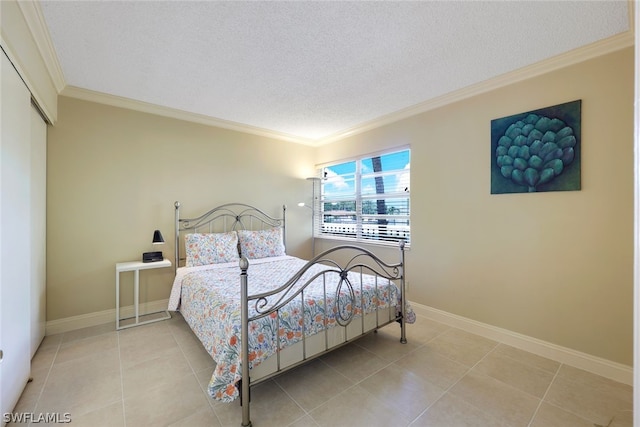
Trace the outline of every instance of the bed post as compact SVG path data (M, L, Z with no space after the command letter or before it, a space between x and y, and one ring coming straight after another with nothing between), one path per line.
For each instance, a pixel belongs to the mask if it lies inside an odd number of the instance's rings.
M248 279L247 272L249 265L247 258L243 256L239 263L241 271L240 279L241 283L241 361L242 365L241 372L241 395L242 417L242 427L249 427L252 425L250 419L250 402L249 389L250 385L249 368L249 350L248 341L249 337L248 326Z
M178 264L180 259L179 254L179 214L180 202L176 201L174 204L175 208L175 226L174 224L175 236L174 267L174 271L177 272Z
M406 285L405 281L406 279L405 256L405 244L404 240L400 240L401 263L402 267L401 288L401 302L401 336L400 343L407 344L406 333L406 295L405 297Z
M287 207L283 203L282 210L282 229L283 239L283 243L285 250L285 254L286 252L287 241L286 236L286 211Z

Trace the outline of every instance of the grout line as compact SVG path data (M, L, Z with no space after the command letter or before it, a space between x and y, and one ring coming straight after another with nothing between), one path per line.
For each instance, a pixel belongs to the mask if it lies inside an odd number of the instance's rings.
M553 377L548 386L539 403L531 417L530 422L529 420L528 427L530 427L531 426L536 417L550 390L559 374L560 370L563 365L561 362L556 370Z
M118 359L120 372L121 386L121 394L122 398L121 399L123 418L123 427L126 427L127 423L124 394L124 375L123 371L121 354L120 335L120 331L116 330L116 334L118 350Z
M333 394L325 401L312 408L309 409L309 411L304 411L312 418L309 412L311 412L334 398L339 394L353 387L359 383L354 381L335 368L324 360L323 359L324 355L313 359L304 364L299 366L298 368L305 366L310 362L317 361L348 381L349 385L343 390L339 393ZM297 405L299 403L292 397L291 397ZM273 380L277 381L278 375ZM279 383L278 385L281 389L282 388Z
M297 407L301 409L304 414L304 415L299 418L300 419L305 417L303 416L308 416L312 418L309 413L309 412L304 409L294 398L294 397L289 394L278 382L276 377L271 380L288 398L292 400L292 401ZM294 424L295 424L295 422L294 422L289 425Z
M478 365L490 354L494 352L495 350L500 344L499 342L495 342L497 344L482 357L472 366L467 369L461 377L450 386L444 390L444 392L421 412L415 419L411 421L411 425L418 420L422 416L428 412L433 406L453 389L464 378ZM496 418L494 416L488 413L482 408L480 408L465 400L466 403L492 418ZM434 352L439 356L464 366L463 364L455 360L448 357L448 356L437 351ZM452 328L447 330L448 331L452 329L458 329L456 328ZM439 335L439 336L444 334L444 332Z
M563 411L579 418L593 424L595 426L605 427L609 426L620 413L628 411L626 410L618 410L616 413L606 426L602 426L596 423L592 420L587 418L587 414L578 413L571 409L549 402L543 402L550 405ZM544 395L542 401L546 398L553 384L559 376L563 366L567 366L571 368L575 368L574 366L567 364L561 363L552 381ZM570 382L575 384L577 381L571 378L564 377L564 379ZM593 375L599 376L598 374L594 374L590 372L584 371ZM541 405L536 409L536 415L538 410ZM607 380L611 380L609 378L603 377ZM630 409L629 412L633 412L633 409Z
M193 375L201 390L204 394L209 407L212 411L215 417L218 421L220 425L223 425L214 406L211 398L208 392L208 386L202 386L198 380L198 375L189 359L186 354L182 343L177 339L176 335L170 325L166 325L171 335L175 341L180 351L188 365ZM179 321L188 325L180 313L181 320ZM190 326L188 329L191 334L195 335ZM200 344L200 340L196 338L195 337ZM170 321L173 319L167 319Z
M41 398L50 376L52 369L53 371L53 366L57 358L62 342L63 335L60 339L60 342L58 342L55 353L48 370L45 379L39 392L36 399L33 409L34 413L37 408ZM27 427L29 427L34 423L30 420ZM30 368L31 366L31 360L30 362ZM36 351L36 352L40 349L37 349Z

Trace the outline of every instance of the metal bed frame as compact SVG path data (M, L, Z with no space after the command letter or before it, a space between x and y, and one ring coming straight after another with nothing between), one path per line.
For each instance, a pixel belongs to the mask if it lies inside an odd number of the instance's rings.
M400 342L406 344L406 329L405 266L404 241L399 244L400 260L389 264L367 249L352 245L337 246L321 253L309 261L285 283L271 291L254 295L248 295L249 260L242 255L239 264L239 276L241 287L241 336L242 378L238 384L242 409L242 427L252 426L250 418L250 387L262 382L349 343L356 339L391 323L399 322L401 331ZM324 287L325 308L327 299L326 279L330 275L338 275L339 283L334 295L337 306L336 323L344 329L344 338L337 344L329 344L328 327L322 332L308 335L302 332L302 359L283 368L280 361L280 344L275 354L276 366L274 371L256 380L251 380L249 364L244 362L249 360L249 323L278 311L297 297L303 302L305 289L313 282L320 280ZM180 257L180 232L213 232L272 227L282 227L284 237L286 206L282 208L282 218L275 218L252 206L240 203L231 203L217 207L196 218L180 219L180 203L175 201L175 220L176 240L175 267L185 259ZM362 275L375 276L376 296L379 280L382 285L396 283L400 292L400 307L393 307L390 302L387 315L380 314L376 305L374 326L365 326L365 315L355 316L353 303L341 306L337 297L340 293L348 295L348 300L355 303L357 290L351 282L350 273L360 275L360 295L362 295ZM324 348L312 354L307 354L306 343L309 336L324 334ZM314 266L323 266L309 278L303 279L303 275ZM214 227L215 222L223 222L223 229ZM346 255L349 261L340 263L335 259L344 259ZM275 302L268 298L280 293ZM354 318L360 318L359 326L353 322ZM249 316L251 306L256 314ZM258 228L253 227L254 222L258 222Z
M195 233L209 233L230 231L242 229L243 230L248 230L271 227L281 227L283 230L283 241L286 249L286 205L282 205L282 217L278 219L267 214L263 211L250 205L242 203L227 203L214 208L196 218L180 218L180 211L181 203L177 200L174 204L175 210L175 260L174 264L176 271L180 263L186 261L186 257L180 255L183 243L180 237L182 233L188 232ZM254 226L257 222L258 226Z

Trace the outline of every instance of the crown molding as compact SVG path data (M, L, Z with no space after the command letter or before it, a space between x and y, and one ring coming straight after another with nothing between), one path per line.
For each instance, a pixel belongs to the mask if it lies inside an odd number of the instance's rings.
M632 30L626 32L539 62L502 75L449 93L361 124L346 130L318 140L315 145L319 146L339 141L343 139L429 111L528 79L613 52L634 45L634 34Z
M63 73L48 30L40 5L38 1L18 1L17 3L21 11L38 50L56 90L59 93L66 85Z
M362 133L432 110L528 79L629 47L634 45L634 31L626 32L531 65L432 99L361 124L335 134L315 140L207 116L148 103L71 86L65 86L59 94L79 99L162 116L242 132L259 136L316 147L332 143Z
M122 97L89 90L73 86L66 86L59 95L78 99L137 111L196 123L231 130L279 140L307 145L314 145L314 141L300 137L230 121L216 118L204 115L166 107Z

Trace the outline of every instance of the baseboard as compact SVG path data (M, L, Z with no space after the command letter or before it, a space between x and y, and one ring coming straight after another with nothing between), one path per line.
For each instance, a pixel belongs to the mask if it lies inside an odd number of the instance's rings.
M432 320L476 334L559 362L629 385L633 386L633 367L614 362L541 340L466 318L427 306L411 302L412 307L416 313Z
M633 367L617 363L541 340L473 320L417 303L411 302L412 307L416 313L438 322L470 332L571 366L629 385L633 385ZM52 335L112 322L115 326L115 308L46 322L45 335ZM166 310L168 303L168 299L140 304L140 314L148 313ZM134 316L134 306L121 307L121 318Z
M59 319L46 322L45 331L45 335L52 335L89 327L113 322L115 328L116 310L114 309L107 310ZM164 299L140 304L139 309L139 314L151 313L166 310L168 305L168 299ZM121 318L133 317L135 314L134 305L126 306L120 308L120 314Z

